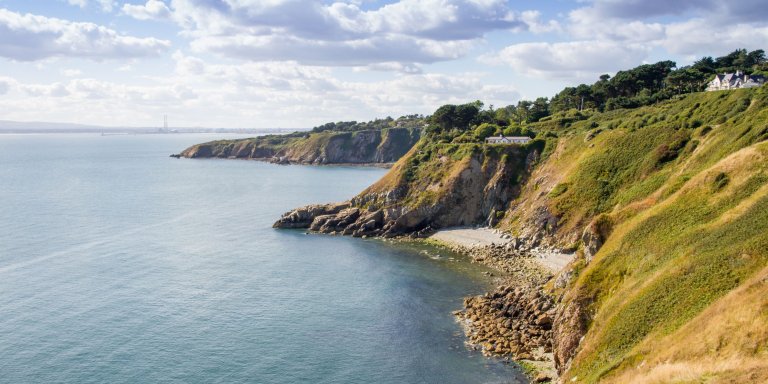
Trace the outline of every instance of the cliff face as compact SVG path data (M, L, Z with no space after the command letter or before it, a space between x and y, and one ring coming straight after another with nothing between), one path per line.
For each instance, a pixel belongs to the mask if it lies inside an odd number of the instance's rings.
M507 207L508 202L519 193L521 180L524 180L538 157L542 147L540 143L526 147L508 146L488 147L476 144L433 144L422 141L405 157L395 165L389 174L354 198L346 203L304 207L287 213L276 223L274 227L308 228L314 231L357 236L381 235L387 237L408 234L426 234L436 228L497 222Z
M532 127L547 139L524 147L465 144L438 144L421 141L384 178L354 198L342 204L305 207L286 214L274 225L353 235L381 235L424 234L433 228L484 223L506 231L528 246L548 246L577 251L574 261L544 288L558 304L553 324L553 348L562 382L664 382L709 380L713 382L768 382L768 230L768 87L757 89L696 94L636 110L554 117Z
M336 164L391 163L396 161L406 153L420 139L420 130L415 128L386 128L388 129L351 132L327 132L258 137L250 139L217 141L195 145L184 150L180 155L187 158L227 158L267 160L282 163L315 164Z

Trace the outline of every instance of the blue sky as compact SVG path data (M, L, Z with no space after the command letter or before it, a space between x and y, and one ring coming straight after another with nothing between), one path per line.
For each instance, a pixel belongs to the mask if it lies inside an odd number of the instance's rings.
M549 97L567 85L595 82L598 75L670 58L681 66L705 55L721 56L737 48L768 49L768 8L763 0L742 0L728 3L715 0L581 0L577 1L427 0L371 1L247 0L0 0L0 120L68 122L100 125L159 126L165 113L173 126L274 128L309 127L329 121L361 120L415 113L430 114L438 105L479 100L498 106L513 104L522 98Z

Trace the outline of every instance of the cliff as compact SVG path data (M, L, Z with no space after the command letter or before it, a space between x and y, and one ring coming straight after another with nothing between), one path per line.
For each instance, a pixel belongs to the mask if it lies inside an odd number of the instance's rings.
M180 155L187 158L225 158L266 160L281 163L314 164L344 164L391 163L396 161L406 153L420 138L420 128L385 128L378 130L369 130L350 132L325 131L319 132L296 133L288 135L274 135L238 140L223 140L194 145L182 151Z
M386 176L354 198L347 202L339 204L316 205L297 209L284 215L274 227L305 228L324 233L336 233L355 236L368 236L377 235L387 237L409 234L424 235L436 228L466 225L478 223L495 224L510 202L519 192L521 184L541 152L544 142L535 142L527 146L486 146L478 144L450 144L434 143L423 140L398 162Z
M399 160L385 177L346 203L304 207L287 213L274 225L357 236L423 235L436 228L475 224L493 225L515 237L525 247L554 247L576 252L573 262L542 288L557 303L552 343L561 382L635 382L640 383L708 380L712 382L768 382L768 248L768 87L756 89L694 94L634 110L618 110L604 113L569 111L530 126L540 138L524 146L499 146L424 139Z

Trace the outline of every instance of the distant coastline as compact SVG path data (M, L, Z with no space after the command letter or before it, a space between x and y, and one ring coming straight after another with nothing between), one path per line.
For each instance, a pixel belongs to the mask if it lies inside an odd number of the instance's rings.
M198 127L173 127L169 128L157 127L133 127L103 126L50 122L23 122L0 120L0 134L80 134L87 133L111 135L165 134L190 133L243 134L263 135L268 134L282 134L306 130L293 128L230 128L222 127L218 128Z

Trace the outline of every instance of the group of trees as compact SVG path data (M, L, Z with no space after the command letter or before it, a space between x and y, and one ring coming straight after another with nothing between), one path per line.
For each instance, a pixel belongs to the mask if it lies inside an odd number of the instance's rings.
M312 128L311 133L317 133L325 131L346 132L351 132L369 130L377 130L399 126L412 127L419 127L423 125L425 120L425 116L418 114L402 116L396 119L389 117L374 120L366 122L349 121L331 122Z
M458 105L443 105L427 118L422 115L407 115L394 119L390 117L366 122L347 121L327 123L313 128L311 132L336 131L349 132L380 129L397 126L420 127L428 123L425 134L452 142L470 142L482 140L488 136L502 134L506 136L532 135L525 125L538 121L554 114L588 109L602 111L624 108L633 108L658 102L683 93L702 91L710 80L718 73L741 71L747 74L759 74L768 77L768 61L763 50L748 51L744 49L739 49L719 58L704 57L690 65L678 68L674 61L662 61L652 64L644 64L631 69L617 72L613 77L607 74L601 75L597 81L591 85L583 84L573 87L567 87L551 98L541 97L534 100L522 100L515 104L496 109L492 105L486 109L481 101Z
M501 134L508 136L525 135L529 134L527 128L522 125L530 115L535 113L537 107L544 107L540 104L525 102L523 107L510 106L500 109L494 109L492 105L487 109L483 109L484 105L480 100L470 103L458 105L444 105L437 109L427 120L429 124L425 133L439 139L452 142L473 142L484 139L489 136ZM546 101L544 97L538 101Z
M720 73L741 71L747 74L768 74L768 64L765 53L762 49L749 52L745 49L738 49L725 56L716 58L705 57L688 66L677 68L676 63L672 61L663 61L653 64L645 64L629 70L619 72L612 78L606 74L601 76L597 82L591 85L582 84L576 87L568 87L553 97L549 103L550 114L573 108L582 109L587 108L596 109L601 111L622 108L632 108L655 103L678 94L702 91L715 74Z
M662 61L652 64L646 64L627 70L617 72L613 77L607 74L600 76L598 81L591 85L583 84L573 87L567 87L550 99L543 97L532 100L521 100L516 104L496 109L492 106L483 110L483 103L479 101L460 105L442 105L428 119L427 134L452 142L477 141L491 135L502 134L508 136L532 134L526 128L526 124L538 121L551 115L571 110L581 111L587 109L602 111L624 108L633 108L658 102L683 93L702 91L715 74L720 73L741 71L747 74L760 74L768 77L768 61L763 50L748 51L744 49L739 49L719 58L705 57L688 66L677 68L675 61Z

